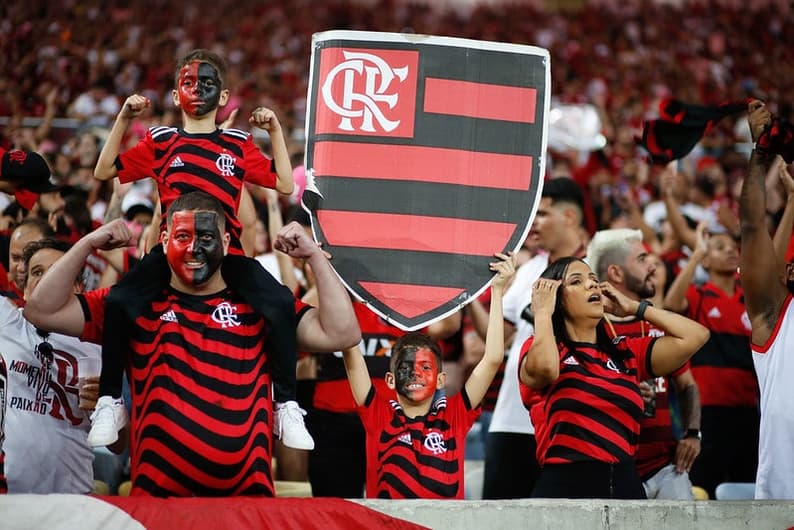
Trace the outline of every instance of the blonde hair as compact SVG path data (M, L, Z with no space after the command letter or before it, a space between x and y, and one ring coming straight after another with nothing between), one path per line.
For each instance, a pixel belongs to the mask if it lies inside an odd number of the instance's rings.
M609 265L616 264L622 265L629 252L630 245L636 242L642 242L642 231L634 229L619 228L599 231L595 233L587 248L587 254L585 260L601 281L606 281L606 271Z

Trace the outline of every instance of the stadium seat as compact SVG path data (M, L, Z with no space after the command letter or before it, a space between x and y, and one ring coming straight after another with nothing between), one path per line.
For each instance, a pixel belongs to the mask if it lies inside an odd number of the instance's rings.
M276 480L274 484L277 497L302 497L304 498L313 496L310 482L294 481L282 481Z
M110 495L110 489L107 483L103 481L99 480L94 480L94 484L93 495Z
M709 496L707 491L700 487L696 486L692 486L693 500L698 501L709 500Z
M750 500L754 499L755 487L755 483L738 483L726 482L718 485L715 491L716 500Z
M128 480L120 484L118 488L118 495L121 496L129 496L131 488L131 481Z

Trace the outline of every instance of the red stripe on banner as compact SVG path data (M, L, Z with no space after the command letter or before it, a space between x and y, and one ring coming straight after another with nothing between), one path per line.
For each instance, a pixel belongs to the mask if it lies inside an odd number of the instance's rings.
M395 284L372 282L360 282L361 287L371 293L373 297L400 314L408 318L413 318L429 312L454 299L465 291L461 288L454 288L418 285L404 284Z
M424 112L526 123L535 123L537 89L531 88L515 87L427 77L425 81Z
M434 252L470 255L490 256L503 249L516 229L516 224L507 223L424 216L326 210L319 210L317 214L329 245L336 246Z
M442 148L400 145L368 144L330 141L315 143L313 174L317 176L329 175L345 177L452 184L527 191L529 187L532 171L533 157L529 156L478 152Z

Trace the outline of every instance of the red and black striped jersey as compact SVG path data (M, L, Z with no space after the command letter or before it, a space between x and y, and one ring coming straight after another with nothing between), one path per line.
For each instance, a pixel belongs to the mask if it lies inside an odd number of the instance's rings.
M651 351L656 337L632 338L621 337L615 341L618 349L629 354L627 359L621 363L616 362L594 344L574 343L575 350L570 350L562 343L558 345L560 356L560 370L558 379L543 389L536 391L519 381L522 400L528 410L535 429L538 462L542 465L594 460L609 463L616 463L634 457L639 434L639 422L643 413L643 404L638 382L651 378ZM523 345L519 359L519 370L534 339L530 337Z
M360 347L368 369L373 386L377 388L379 393L387 395L390 390L385 382L385 376L390 367L391 349L395 341L406 332L390 324L360 302L353 302L353 307L361 330L362 338ZM313 401L313 407L326 411L355 413L357 407L349 383L341 354L323 354L319 356L318 372Z
M673 429L672 414L679 414L678 410L673 410L671 400L669 400L670 392L674 391L674 382L675 378L689 369L689 362L668 376L656 377L653 381L655 388L655 404L653 416L643 415L640 424L639 444L635 456L635 460L640 477L646 477L654 474L663 467L671 463L678 443ZM647 321L632 318L626 321L611 320L613 335L631 337L659 337L665 335L663 331Z
M266 324L262 316L229 289L207 296L188 295L169 288L162 292L136 320L130 332L131 357L129 367L132 395L131 450L132 494L162 496L193 496L274 495L271 467L272 447L272 398L264 344ZM83 339L94 341L101 338L101 324L104 318L103 290L80 294L86 321ZM296 300L298 319L306 306Z
M464 499L464 463L466 435L480 413L479 407L472 409L465 388L453 397L442 397L436 400L427 415L408 418L397 401L384 397L395 393L384 394L372 387L363 405L358 410L366 432L367 473L366 478L366 498L449 498Z
M230 252L243 255L240 239L242 228L237 216L242 186L247 182L270 188L275 188L277 178L274 162L261 153L254 143L249 133L235 129L219 129L211 133L201 134L190 134L176 127L151 127L144 138L132 148L119 155L116 162L120 182L129 182L150 177L157 182L163 212L161 229L165 230L167 209L178 196L191 191L205 191L222 202L226 215L227 229L231 235Z
M733 296L729 296L713 284L707 281L702 287L690 286L686 294L688 305L687 316L708 328L711 333L708 341L691 359L691 369L699 388L702 406L759 406L759 390L752 359L750 344L751 324L747 313L741 288L737 285Z

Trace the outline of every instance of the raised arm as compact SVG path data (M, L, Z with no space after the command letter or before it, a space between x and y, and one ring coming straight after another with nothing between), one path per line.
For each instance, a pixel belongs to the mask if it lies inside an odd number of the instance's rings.
M534 338L527 354L520 365L519 378L525 384L534 389L542 389L557 380L559 373L560 356L552 323L552 318L558 289L561 283L559 280L554 280L541 278L536 281L533 287L532 298L532 306L534 314Z
M688 301L686 297L687 291L693 280L696 268L705 256L707 252L707 243L708 239L706 222L701 222L696 229L696 240L693 252L686 264L672 283L664 299L664 306L665 308L678 313L685 313L688 308Z
M773 237L773 243L777 260L779 273L784 282L786 281L786 261L785 257L788 247L794 225L794 181L785 164L781 158L777 159L778 169L778 176L786 195L784 211Z
M500 260L490 263L490 269L497 273L491 288L491 307L486 335L484 355L475 367L465 383L465 388L472 407L476 407L480 404L488 389L504 358L504 322L502 310L502 298L506 285L515 272L517 259L514 254L508 255L499 253L495 255Z
M658 338L654 343L651 353L651 367L653 375L660 376L668 375L682 366L709 339L709 333L708 329L696 322L671 311L648 305L643 314L638 314L640 302L628 298L607 282L602 282L601 289L604 299L604 311L618 317L634 315L647 321L665 332L664 336Z
M306 259L314 273L319 307L308 310L298 323L297 340L299 349L314 352L331 352L349 348L359 343L361 339L360 329L348 293L332 268L323 251L307 234L301 225L295 221L282 228L274 244L275 249L286 253L292 257Z
M356 345L343 351L343 359L348 379L356 404L360 406L363 405L372 386L371 378L359 345Z
M129 245L133 239L133 234L122 220L119 219L105 225L83 237L63 256L55 262L40 281L27 301L24 311L25 318L41 330L74 336L82 335L85 322L82 308L74 292L74 282L83 269L87 257L96 249L108 250Z
M676 166L677 162L673 161L668 164L661 176L661 194L667 213L667 218L677 238L682 244L692 248L695 243L695 235L693 230L688 226L685 218L680 209L680 205L674 196L673 187L673 183L677 170Z
M107 180L114 177L117 173L115 162L120 150L122 140L131 121L145 110L150 104L150 100L146 97L135 94L127 98L127 99L119 112L97 160L97 164L94 170L94 177L100 180Z
M288 195L292 193L294 189L294 181L288 149L281 125L274 111L265 107L258 107L254 111L249 119L249 123L268 132L270 136L272 153L277 175L276 190L281 193Z
M752 341L756 344L764 344L771 334L787 294L787 289L780 277L773 243L766 226L766 211L765 178L776 157L772 154L756 148L751 154L747 176L744 180L739 201L741 229L741 245L740 272L747 310L752 326ZM756 142L772 119L768 110L762 102L756 100L750 103L748 120L753 141Z
M57 108L57 100L59 93L59 88L57 85L52 87L45 97L45 110L40 125L35 129L34 136L37 142L41 142L49 136L52 124Z

